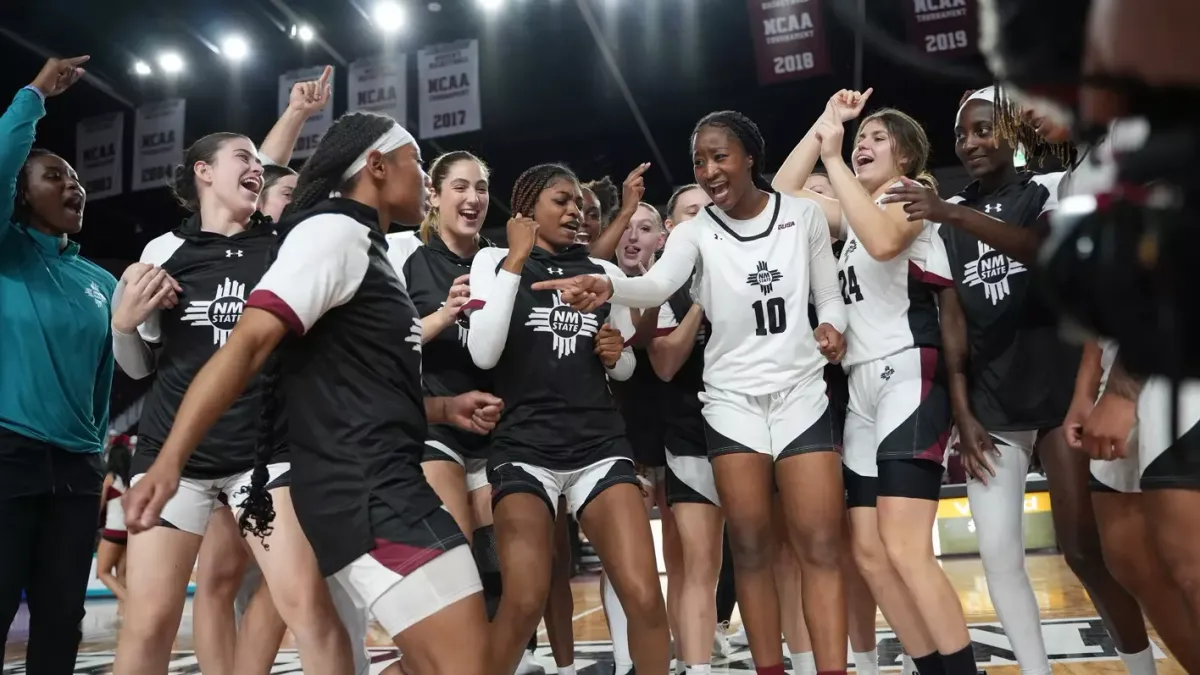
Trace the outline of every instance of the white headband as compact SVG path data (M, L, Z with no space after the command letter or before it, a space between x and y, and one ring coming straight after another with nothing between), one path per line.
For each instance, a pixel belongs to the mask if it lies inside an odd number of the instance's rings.
M368 154L375 149L384 155L407 144L415 144L415 139L407 130L397 123L377 139L365 150L359 156L346 170L342 175L342 182L347 181L366 166Z
M974 100L982 100L995 104L996 91L994 86L990 86L972 93L960 107L955 119L957 125L958 118L960 118L967 104Z

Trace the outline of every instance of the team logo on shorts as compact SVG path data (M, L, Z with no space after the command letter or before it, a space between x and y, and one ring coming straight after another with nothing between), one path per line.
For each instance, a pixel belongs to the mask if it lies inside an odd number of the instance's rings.
M213 345L224 346L231 331L242 314L245 304L245 284L226 278L223 283L218 284L212 299L190 301L181 319L195 326L205 326L213 328Z
M525 325L534 328L534 332L547 332L552 334L552 347L558 358L574 354L576 349L576 341L580 336L593 338L599 329L599 325L595 315L591 313L582 313L561 302L560 292L554 292L554 305L547 308L535 308L531 311L529 319Z
M778 270L770 269L768 265L765 261L759 261L756 266L756 270L747 276L747 284L752 285L757 285L764 296L774 292L773 284L781 280L783 275Z
M979 257L975 260L965 264L964 282L969 288L983 284L985 296L994 306L1007 297L1011 292L1009 281L1011 275L1025 272L1026 268L1022 264L995 250L982 242L978 242Z

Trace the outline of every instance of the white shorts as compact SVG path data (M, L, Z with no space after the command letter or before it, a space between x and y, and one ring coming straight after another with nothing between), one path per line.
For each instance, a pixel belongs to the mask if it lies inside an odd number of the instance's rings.
M406 575L402 575L382 563L372 554L362 555L328 579L341 586L354 607L366 608L392 638L412 626L460 600L482 591L482 586L474 557L469 546L459 545L441 554Z
M482 488L488 486L487 467L487 460L476 458L464 458L461 454L444 443L434 439L426 439L426 452L423 461L429 461L436 457L452 461L463 467L466 474L466 488L469 493Z
M565 471L554 470L519 462L506 463L496 467L491 476L493 483L493 505L508 495L518 493L534 494L542 498L550 510L553 517L557 517L557 506L560 496L565 498L569 514L578 520L583 509L603 491L617 484L626 483L641 487L632 459L622 457L609 458L580 469Z
M203 536L213 512L228 505L234 510L235 520L239 515L240 507L251 482L253 470L249 470L229 477L214 479L203 479L181 478L177 492L165 505L160 516L160 525ZM268 465L268 487L286 474L290 469L290 462L281 462ZM139 474L131 480L131 486L137 484L145 474Z
M674 456L668 448L666 452L667 472L667 500L669 505L680 503L700 503L720 507L720 502L715 483L715 479L710 460L706 457L684 456Z
M1147 381L1137 401L1137 422L1131 434L1126 457L1113 461L1093 460L1090 465L1092 475L1098 482L1115 491L1127 493L1136 493L1148 488L1194 486L1197 478L1191 471L1180 465L1178 457L1168 458L1168 464L1151 469L1151 465L1169 450L1183 457L1196 454L1191 448L1175 447L1177 441L1200 423L1200 382L1190 381L1180 384L1178 405L1179 434L1172 427L1171 410L1172 386L1169 380L1155 376Z
M767 395L751 396L717 389L706 385L705 390L699 393L709 457L714 458L724 454L752 452L769 455L776 461L794 455L841 448L840 437L834 425L823 378L820 373L787 389Z
M850 471L862 477L874 478L879 476L879 461L896 459L921 459L943 464L949 442L952 420L948 390L942 377L938 350L930 348L911 348L893 355L851 367L848 376L849 400L845 429L843 462Z

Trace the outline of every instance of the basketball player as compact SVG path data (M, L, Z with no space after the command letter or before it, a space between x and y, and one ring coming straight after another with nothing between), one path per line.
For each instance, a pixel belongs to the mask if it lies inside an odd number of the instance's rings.
M1030 277L1025 268L952 223L964 220L1002 220L1022 228L1036 227L1039 217L1055 207L1059 173L1040 177L1015 169L1014 146L998 137L994 112L995 90L990 87L971 93L960 105L955 124L955 152L974 182L953 198L944 202L929 187L905 185L891 190L881 203L910 204L906 210L943 225L937 228L946 248L954 285L939 294L942 335L958 444L968 476L967 489L990 595L1024 673L1050 675L1050 666L1045 650L1036 598L1025 567L1023 537L1025 484L1033 453L1057 433L1071 397L1078 353L1057 338L1057 317L1035 297L1028 295Z
M636 279L590 276L545 283L538 287L563 289L563 299L585 312L609 299L639 307L658 307L686 282L698 262L704 271L693 284L713 330L705 349L703 410L706 439L720 501L728 521L737 574L738 598L758 673L783 674L779 611L772 572L772 494L777 483L804 572L804 595L819 671L840 672L845 668L846 634L841 573L838 564L841 548L842 493L838 438L833 427L821 373L825 359L838 360L843 349L844 307L838 300L827 227L815 203L772 193L763 175L763 140L754 123L738 112L712 112L697 124L691 141L695 177L714 203L692 220L675 227L662 257L650 272ZM805 324L810 287L822 322L813 336Z
M972 405L981 408L993 426L1008 426L1023 419L1044 420L1067 407L1071 400L1062 383L1071 379L1076 350L1062 345L1056 337L1056 318L1039 303L1024 310L1011 343L1000 339L1014 324L992 314L1009 306L1009 298L1017 299L1029 282L1023 266L1036 264L1036 254L1049 232L1044 214L1069 184L1090 181L1094 162L1082 161L1070 173L1035 177L1029 182L1000 182L1000 195L965 193L974 209L946 208L931 190L911 185L892 188L892 199L909 202L906 210L913 216L939 222L956 275L968 282L971 268L980 276L973 294L961 284L956 298L946 298L943 317L961 317L954 300L963 298L962 307L976 316L966 318L976 340L983 340L982 354L995 354L994 366L975 361L982 369L971 377L982 385L970 394ZM1090 500L1084 497L1086 481L1084 458L1070 450L1060 429L1054 427L1037 435L1036 451L1049 481L1059 542L1069 566L1081 580L1105 622L1120 655L1132 672L1144 672L1153 667L1145 626L1133 597L1110 572L1112 555L1101 552L1102 539ZM991 88L975 93L959 117L1010 146L1019 142L1034 159L1046 155L1065 157L1064 137L1046 120L1022 114ZM1011 556L1021 551L1011 545L1021 518L1015 500L1023 498L1023 469L1010 466L1007 474L988 479L993 489L974 482L977 493L1008 491L1007 507L982 508L976 522L986 530L994 522L1007 522L1005 533L996 535L992 564L1003 564L1009 579L1025 574L1023 563ZM997 612L1033 614L1032 589L1025 593L1014 589L1010 592L997 591ZM1019 381L1004 380L1004 365L1014 355L1020 371ZM980 430L958 404L959 430ZM1041 633L1020 638L1015 628L1014 643L1037 644ZM976 143L969 151L978 155L984 143ZM968 453L980 446L973 441L966 445ZM984 159L974 159L968 165L988 164ZM1087 407L1095 403L1095 384ZM1022 647L1027 659L1039 658ZM1010 587L1000 579L993 587ZM980 265L992 267L990 275ZM1001 436L1011 442L1011 432Z
M419 471L418 462L426 433L425 421L448 422L483 433L494 424L501 403L494 397L476 391L453 398L422 398L420 376L420 320L387 256L384 234L392 222L419 222L424 216L426 197L418 147L411 135L387 116L351 112L334 123L306 164L284 218L279 254L247 301L248 306L225 345L196 376L144 489L132 488L128 500L130 517L142 527L154 521L178 481L178 469L206 432L259 369L265 370L260 436L271 438L280 403L285 403L289 445L294 449L295 507L312 550L281 552L313 568L305 575L330 576L349 591L358 607L369 608L417 672L484 673L486 618L478 573L465 539ZM269 583L277 551L274 541L282 530L301 535L267 491L269 450L260 446L243 522L253 535L272 537L271 554L258 560ZM323 672L346 673L352 668L343 632L340 662ZM278 364L270 355L290 331L297 335L280 351ZM292 590L304 577L279 583ZM272 595L287 618L282 594ZM334 190L345 197L327 198Z
M921 125L899 111L884 109L860 122L851 169L842 157L843 124L858 117L872 91L861 94L843 90L833 96L824 112L782 167L776 182L798 190L820 156L837 200L812 195L822 205L834 234L846 242L838 262L840 287L850 317L844 366L848 369L850 397L846 426L846 479L856 560L879 606L922 672L976 673L973 652L958 598L935 558L930 535L940 491L945 447L951 428L950 402L940 355L936 289L950 284L945 252L930 223L909 221L901 206L879 204L887 189L905 178L932 181L924 172L930 146Z
M634 333L627 309L613 304L579 313L559 300L558 293L543 293L529 288L534 282L561 276L605 271L619 276L616 266L589 258L586 248L575 244L580 225L582 196L577 179L566 167L541 164L522 173L514 185L512 204L515 215L508 225L508 249L486 249L477 255L471 269L471 329L467 342L476 366L495 370L496 391L512 414L502 417L492 439L489 477L493 486L493 512L505 590L492 630L492 660L498 673L515 667L524 641L536 627L549 590L555 516L561 495L594 546L629 618L632 661L642 673L665 673L668 667L668 628L656 569L652 540L623 424L608 389L607 379L628 380L635 364L631 351L622 342ZM600 337L601 326L610 321L620 333L611 352Z
M590 246L592 242L598 240L601 233L615 217L620 204L618 189L613 183L610 177L604 176L603 178L583 183L581 187L584 200L584 204L582 225L577 239L577 243Z

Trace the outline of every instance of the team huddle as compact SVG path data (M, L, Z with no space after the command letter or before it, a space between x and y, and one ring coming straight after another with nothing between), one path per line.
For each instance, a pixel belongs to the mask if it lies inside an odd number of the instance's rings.
M688 139L696 183L676 190L664 215L641 201L647 164L633 170L617 192L609 181L585 183L562 164L537 164L516 179L503 249L479 235L490 204L488 165L465 151L438 156L427 172L414 137L389 116L349 112L333 124L299 174L286 168L301 119L329 102L328 75L295 87L289 110L260 147L233 132L208 135L189 147L173 187L190 218L149 244L112 294L112 348L117 365L133 378L153 377L128 473L123 614L114 672L157 674L166 669L196 567L195 650L205 673L268 672L285 630L291 630L305 673L368 673L367 618L380 624L404 656L387 673L489 675L532 672L529 647L544 617L559 675L574 675L566 524L575 519L600 557L618 675L710 674L723 532L728 531L741 618L757 673L784 675L784 642L795 673L845 673L848 642L858 673L878 673L874 617L878 607L904 647L907 667L924 675L977 673L962 607L934 552L931 536L948 449L962 456L992 599L1025 673L1050 673L1020 541L1024 479L1035 456L1048 472L1064 549L1089 536L1103 546L1103 561L1067 554L1104 618L1131 673L1154 672L1142 611L1184 668L1200 670L1194 610L1177 589L1184 561L1114 538L1106 519L1142 506L1126 499L1143 489L1196 487L1194 449L1170 434L1158 381L1141 393L1141 454L1126 447L1131 427L1138 394L1113 347L1067 345L1032 285L1030 271L1058 198L1088 182L1079 170L1037 176L1013 163L1018 143L1031 157L1056 151L1051 127L1017 111L992 86L963 97L955 122L955 150L974 182L951 200L942 200L926 167L931 143L920 123L894 108L863 113L872 92L838 91L769 183L762 135L751 119L730 110L704 116ZM648 506L662 512L668 592L661 592ZM1184 433L1200 420L1194 396L1184 396ZM844 125L857 121L847 159Z

